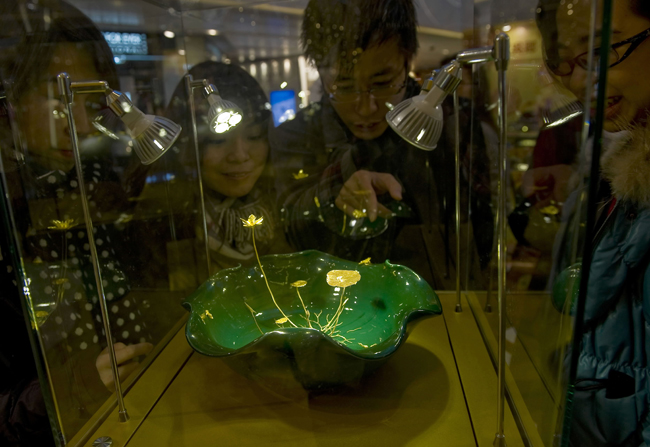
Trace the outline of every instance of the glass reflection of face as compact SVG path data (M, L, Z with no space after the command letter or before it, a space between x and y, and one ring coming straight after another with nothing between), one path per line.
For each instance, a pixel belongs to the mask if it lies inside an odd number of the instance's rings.
M100 78L94 64L94 59L88 50L79 48L73 43L60 43L54 47L51 60L46 72L42 73L41 80L20 95L17 106L18 111L17 118L29 155L45 168L69 171L74 165L70 132L63 103L60 98L55 76L62 72L67 72L73 81L95 80ZM97 110L87 110L89 104L99 104L98 98L90 95L75 96L73 111L79 139L94 131L90 121Z
M397 84L403 84L406 77L407 62L398 45L398 39L392 39L379 45L373 46L363 51L357 60L352 71L337 73L337 69L321 69L320 73L327 93L342 89L362 92L356 101L343 103L331 102L334 108L341 119L352 133L359 139L371 140L380 137L388 127L385 116L389 110L385 102L395 105L404 99L405 89L403 88L392 97L377 99L370 95L366 90Z
M650 39L646 39L621 63L608 69L607 77L606 104L604 120L604 129L612 132L624 129L641 118L645 117L650 106L650 83L644 81L650 71ZM567 2L559 8L557 15L559 48L561 59L570 59L588 50L590 0L579 0L572 2ZM611 45L622 41L650 28L650 19L633 14L628 0L613 1L612 32ZM576 64L572 74L561 77L562 82L579 98L584 98L584 90L587 82L597 82L597 77L592 73L588 73ZM623 55L630 45L626 45L617 49L618 55ZM594 46L599 47L601 38L597 35ZM602 20L598 17L597 24Z
M269 150L267 135L267 126L262 123L256 123L251 120L246 120L233 129L223 134L210 134L202 143L202 174L205 185L209 188L227 197L241 197L247 195L253 188L265 168Z

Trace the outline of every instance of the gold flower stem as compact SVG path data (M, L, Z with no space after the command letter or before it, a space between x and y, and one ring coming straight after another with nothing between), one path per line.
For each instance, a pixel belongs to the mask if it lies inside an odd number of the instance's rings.
M344 204L343 211L343 221L342 234L345 232L347 216L346 213L347 206L348 205Z
M249 310L257 327L260 331L263 335L264 333L260 327L255 316L254 310L246 303L244 303Z
M296 290L301 303L303 308L305 312L306 317L310 328L313 328L311 324L310 317L310 312L307 310L303 300L299 292L299 290L296 286Z
M336 327L338 323L338 319L340 315L342 312L343 304L344 306L343 298L345 291L345 287L344 287L341 294L339 307L337 309L333 317L329 322L323 329L323 332L330 331L331 329L332 333Z
M270 287L265 273L262 266L256 246L255 239L254 227L251 226L254 249L259 266L266 284L267 288L276 307L285 318L290 322L293 327L297 327L297 325L293 323L290 319L282 310L275 299Z
M65 278L67 273L67 261L68 247L66 241L65 229L62 233L63 257L63 263L61 271L60 281L57 285L57 301L56 305L58 306L62 300L64 292L64 283L63 278Z

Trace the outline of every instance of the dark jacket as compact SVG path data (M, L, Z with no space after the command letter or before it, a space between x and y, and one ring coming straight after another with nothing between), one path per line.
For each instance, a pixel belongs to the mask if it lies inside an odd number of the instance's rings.
M370 256L373 262L381 262L389 258L395 262L395 240L404 224L419 224L429 228L441 226L453 227L454 191L454 145L452 116L446 115L446 129L436 149L430 152L421 150L404 141L390 127L375 140L362 140L355 138L338 116L326 95L320 102L312 104L298 114L294 120L286 122L270 133L272 160L277 175L276 184L281 215L289 243L296 249L318 249L340 257L358 261ZM367 232L358 231L354 234L344 229L353 219L346 219L334 203L344 183L358 170L391 173L403 186L403 203L395 203L387 193L377 199L396 213L396 217L369 227ZM476 213L483 221L482 228L491 225L489 178L477 188L487 192L486 206L489 217ZM463 152L467 154L471 133L468 118L461 126ZM419 85L409 78L406 98L419 93ZM467 179L478 166L464 170L464 191L467 192ZM491 248L491 231L488 230L487 257ZM445 251L439 251L442 260L437 265L444 265ZM422 251L424 247L412 247ZM384 228L376 228L383 223Z
M647 156L647 130L642 130L626 143L613 148L605 146L601 166L606 181L600 189L602 195L612 194L597 207L600 213L589 274L585 311L582 317L583 326L575 386L572 399L570 446L620 446L627 447L650 446L650 367L648 362L650 333L650 162ZM563 246L571 247L570 241Z

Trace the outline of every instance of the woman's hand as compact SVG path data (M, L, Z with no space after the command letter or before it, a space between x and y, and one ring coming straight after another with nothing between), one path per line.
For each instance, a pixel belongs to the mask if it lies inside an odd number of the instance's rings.
M148 354L154 346L150 343L141 343L130 345L126 345L118 341L114 346L120 380L122 382L139 367L139 362L131 361L137 357ZM99 374L100 378L109 391L114 391L114 380L108 347L101 352L96 361L96 367Z
M362 215L366 215L373 223L377 217L387 218L391 217L391 211L377 201L377 195L389 193L394 200L402 200L402 187L392 174L359 170L354 173L345 183L338 196L335 201L336 206L351 217L358 218Z

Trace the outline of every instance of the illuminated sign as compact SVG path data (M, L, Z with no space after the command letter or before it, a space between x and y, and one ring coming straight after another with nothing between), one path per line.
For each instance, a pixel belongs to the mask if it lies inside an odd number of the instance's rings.
M103 32L104 37L108 44L114 54L122 54L145 55L148 53L147 38L146 34L138 33L114 32Z

